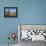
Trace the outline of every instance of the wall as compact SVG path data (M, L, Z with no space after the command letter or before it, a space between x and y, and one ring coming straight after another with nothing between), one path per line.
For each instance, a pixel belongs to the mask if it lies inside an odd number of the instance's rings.
M22 10L21 15L22 15L21 18L21 23L24 24L22 23L27 24L46 24L46 20L45 22L46 16L46 0L25 0L23 1L21 0L21 5L20 3L21 7L20 5L21 9L21 12Z
M17 30L17 25L19 20L19 16L18 18L4 18L4 7L16 7L17 6L18 8L18 0L0 0L0 44L5 44L6 42L6 45L9 41L8 40L8 34L11 32L16 32L16 35L18 31ZM18 43L17 38L15 42L17 43L17 41Z
M10 31L15 32L17 33L18 32L17 27L18 24L46 24L46 0L0 0L0 44L7 44L8 42L7 35L8 37L9 32L12 32ZM8 7L6 6L11 7L16 7L17 5L18 9L18 18L4 18L4 7ZM17 43L17 40L16 41Z

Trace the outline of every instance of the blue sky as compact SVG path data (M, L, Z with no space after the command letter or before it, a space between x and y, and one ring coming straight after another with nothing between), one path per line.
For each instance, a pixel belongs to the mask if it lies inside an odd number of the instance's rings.
M9 9L9 11L12 12L16 12L16 9ZM6 11L7 13L8 9L6 9Z

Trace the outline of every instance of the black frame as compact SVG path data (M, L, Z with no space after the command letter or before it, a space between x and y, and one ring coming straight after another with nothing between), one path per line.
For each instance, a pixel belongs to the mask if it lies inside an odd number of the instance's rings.
M4 7L4 13L4 17L16 17L14 18L18 17L18 8L16 7ZM16 11L16 16L7 16L5 13L6 11L5 10L7 9L15 9Z

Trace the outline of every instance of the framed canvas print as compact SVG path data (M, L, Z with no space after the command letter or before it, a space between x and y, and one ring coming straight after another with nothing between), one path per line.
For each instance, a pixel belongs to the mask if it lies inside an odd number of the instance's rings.
M4 7L4 17L17 17L18 15L18 11L17 7Z

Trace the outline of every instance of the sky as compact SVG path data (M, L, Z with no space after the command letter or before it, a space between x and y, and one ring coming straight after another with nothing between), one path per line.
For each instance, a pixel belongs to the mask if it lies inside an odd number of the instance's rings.
M12 12L16 12L16 9L9 9L9 11ZM6 9L6 11L7 13L8 9Z

